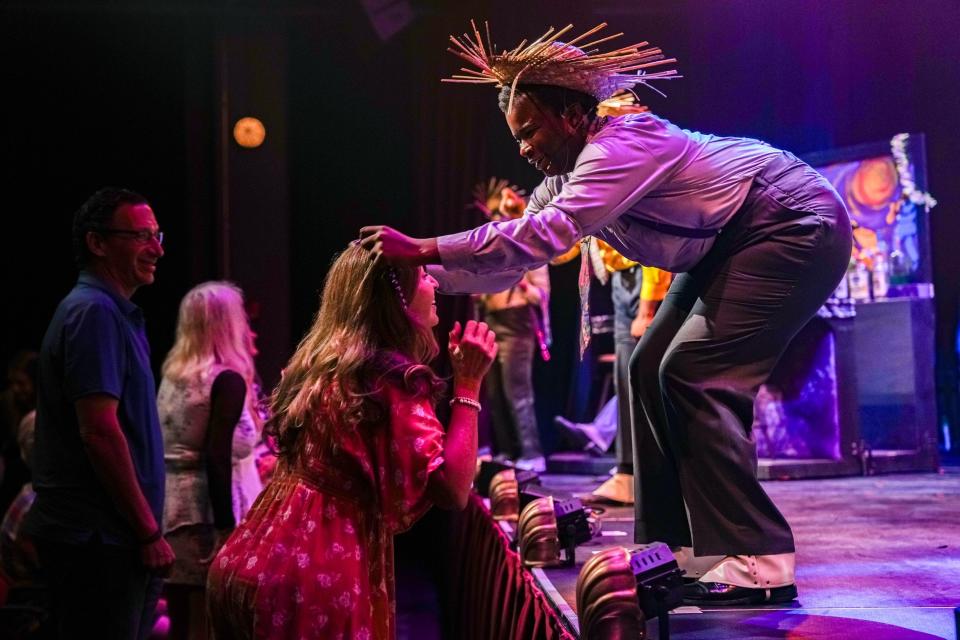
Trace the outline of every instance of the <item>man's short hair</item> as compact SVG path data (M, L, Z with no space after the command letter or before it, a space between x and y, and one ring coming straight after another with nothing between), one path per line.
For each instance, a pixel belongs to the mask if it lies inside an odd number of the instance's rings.
M150 204L143 196L131 190L113 187L106 187L97 191L78 209L73 218L73 245L75 262L79 268L85 268L93 257L86 243L86 234L91 231L96 231L110 227L116 210L122 205L131 205Z
M530 84L520 83L515 90L517 94L533 97L536 103L553 111L556 115L561 116L571 104L580 104L584 113L590 121L594 118L598 100L594 97L582 92L554 85ZM506 113L509 102L511 90L511 86L507 85L501 88L498 98L499 107L502 112Z

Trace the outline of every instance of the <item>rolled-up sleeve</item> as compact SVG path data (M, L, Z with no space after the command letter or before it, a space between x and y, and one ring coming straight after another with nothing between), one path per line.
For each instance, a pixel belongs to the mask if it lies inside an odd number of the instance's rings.
M525 269L521 268L504 270L488 274L478 275L465 270L449 270L439 265L427 265L425 270L439 282L439 291L444 294L471 294L494 293L506 290L517 284L524 275Z

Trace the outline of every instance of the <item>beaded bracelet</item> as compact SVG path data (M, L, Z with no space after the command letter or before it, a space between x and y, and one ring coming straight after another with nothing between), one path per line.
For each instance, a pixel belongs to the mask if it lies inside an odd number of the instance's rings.
M481 409L481 404L477 401L467 397L461 396L454 396L450 401L450 405L452 406L455 404L461 404L473 408L479 412Z

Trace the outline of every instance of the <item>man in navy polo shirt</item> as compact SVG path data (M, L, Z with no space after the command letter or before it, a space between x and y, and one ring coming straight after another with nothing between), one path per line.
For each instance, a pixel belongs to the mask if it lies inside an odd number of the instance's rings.
M163 572L171 566L174 556L159 527L164 499L164 465L162 441L155 400L156 387L151 369L142 311L129 300L139 287L153 282L157 262L163 254L162 237L151 207L141 195L123 189L105 188L94 194L73 216L74 255L80 270L78 282L58 306L42 343L34 455L34 485L38 497L25 522L26 532L34 538L50 590L51 606L58 637L145 638L151 630Z

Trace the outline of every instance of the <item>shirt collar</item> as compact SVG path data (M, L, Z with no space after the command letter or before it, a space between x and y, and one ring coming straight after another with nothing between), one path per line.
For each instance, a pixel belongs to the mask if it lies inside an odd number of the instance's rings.
M598 116L589 125L586 135L586 142L589 143L593 138L607 123L611 118L608 116Z
M142 311L138 306L128 299L120 295L102 279L89 270L81 270L78 277L78 283L102 290L111 297L123 314L132 317L140 317Z

